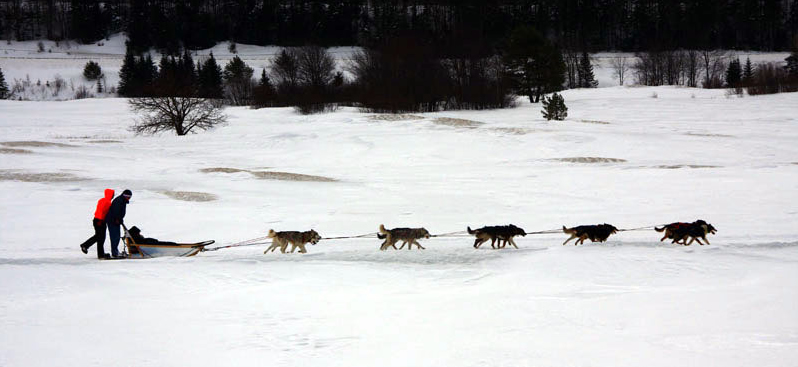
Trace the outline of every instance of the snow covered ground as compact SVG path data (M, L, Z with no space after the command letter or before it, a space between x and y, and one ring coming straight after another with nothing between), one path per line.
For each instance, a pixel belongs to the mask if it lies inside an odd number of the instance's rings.
M616 87L563 92L570 111L566 122L544 122L537 106L522 100L516 109L450 112L387 117L350 110L304 117L288 109L228 108L229 124L194 136L135 136L127 129L133 118L123 99L98 99L64 102L0 102L0 206L0 366L263 366L796 366L798 355L798 110L795 94L739 98L726 96L724 91L681 88ZM513 223L531 231L607 222L623 229L703 218L719 229L709 246L682 247L662 242L653 230L617 233L605 244L561 245L566 235L531 235L516 240L521 249L473 249L471 237L424 239L425 251L379 251L377 239L322 240L305 254L261 254L266 245L205 252L195 257L101 262L79 252L78 244L91 234L90 219L105 187L134 192L125 223L139 226L147 236L180 241L215 239L220 246L265 235L268 230L316 230L324 237L370 234L380 226L425 226L433 235L487 225ZM328 177L334 182L272 180L267 172L285 172ZM210 168L241 169L231 173L201 171Z

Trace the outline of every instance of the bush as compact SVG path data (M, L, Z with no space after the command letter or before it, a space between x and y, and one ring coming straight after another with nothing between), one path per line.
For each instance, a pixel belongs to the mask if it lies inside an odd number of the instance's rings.
M78 100L80 99L93 98L94 96L91 92L86 86L82 85L77 88L75 92L74 99Z
M567 116L567 107L562 96L555 92L551 97L547 98L545 96L542 98L543 110L541 111L544 118L548 120L564 120Z
M98 63L92 61L88 61L84 67L83 76L88 80L92 81L97 80L102 76L102 72L101 68Z
M748 88L749 95L774 94L784 92L793 92L798 91L798 78L791 77L786 69L774 63L764 63L757 66L750 84Z

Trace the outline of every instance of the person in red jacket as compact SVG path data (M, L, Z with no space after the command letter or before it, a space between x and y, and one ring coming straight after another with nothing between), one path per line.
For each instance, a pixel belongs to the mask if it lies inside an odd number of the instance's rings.
M110 255L104 252L104 246L106 226L105 219L115 193L113 189L106 189L104 198L98 200L97 205L92 223L95 231L94 235L80 245L81 250L84 254L88 253L88 249L95 243L97 244L97 255L98 259L110 258Z

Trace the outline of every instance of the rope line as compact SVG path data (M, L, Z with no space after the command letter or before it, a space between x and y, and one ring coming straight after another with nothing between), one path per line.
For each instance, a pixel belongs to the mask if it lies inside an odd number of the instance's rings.
M221 249L237 247L242 247L269 244L273 241L262 241L269 238L267 235L262 237L256 238L235 243L230 245L204 249L200 250L203 252L215 251ZM472 236L465 231L454 231L445 233L430 235L431 238L443 237L462 238L470 237ZM351 239L362 238L366 238L376 236L379 232L372 232L372 233L350 236L326 237L320 238L324 240ZM658 226L663 226L667 224L660 224L658 225L652 225L641 227L625 229L618 229L619 232L646 230L653 229ZM560 229L551 229L553 230L548 230L529 232L525 233L528 235L547 234L557 234L563 231Z
M363 238L372 236L376 236L379 232L371 232L373 233L361 234L363 235L350 236L330 237L323 237L322 240L346 239L359 238Z

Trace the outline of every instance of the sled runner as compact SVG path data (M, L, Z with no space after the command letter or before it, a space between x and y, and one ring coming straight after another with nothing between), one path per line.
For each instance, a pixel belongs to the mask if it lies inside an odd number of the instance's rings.
M195 255L204 249L204 247L216 242L212 240L194 243L183 243L163 242L152 239L144 239L153 241L142 241L140 236L131 235L131 231L134 227L130 230L125 226L123 226L125 234L124 239L127 250L127 258L144 258L167 257L171 256L176 257L187 257ZM136 241L134 237L138 237L140 241Z

